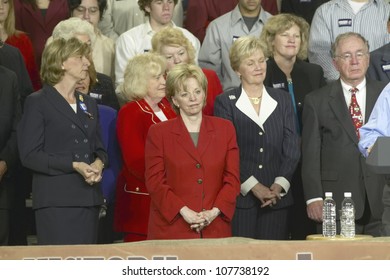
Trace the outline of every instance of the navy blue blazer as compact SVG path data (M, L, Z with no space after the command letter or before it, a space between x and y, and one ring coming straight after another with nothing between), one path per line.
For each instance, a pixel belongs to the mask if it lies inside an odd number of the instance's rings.
M390 82L390 43L389 43L374 51L370 53L370 60L369 67L367 71L367 77L371 79L376 80L387 82Z
M253 107L247 99L246 104L244 99L240 98L242 94L242 88L238 87L217 96L214 107L214 115L230 120L235 126L240 154L240 181L242 183L252 176L265 186L269 187L273 184L276 177L283 177L290 182L300 157L299 137L297 133L293 107L291 99L289 94L282 90L266 87L263 93L262 102L260 110L260 117L258 117ZM240 195L237 200L237 208L249 208L260 205L259 201L250 191L246 196ZM281 208L292 205L293 201L291 191L288 191L286 195L273 208Z
M42 89L28 96L25 103L24 112L17 131L18 146L22 164L33 171L33 208L69 206L80 206L85 207L103 204L103 199L99 183L91 186L85 182L84 178L80 174L73 170L72 161L83 162L90 164L98 157L102 160L104 164L108 165L107 155L101 139L97 102L87 95L76 92L75 96L77 101L77 114L54 87L45 84ZM82 100L85 105L88 116L82 109Z

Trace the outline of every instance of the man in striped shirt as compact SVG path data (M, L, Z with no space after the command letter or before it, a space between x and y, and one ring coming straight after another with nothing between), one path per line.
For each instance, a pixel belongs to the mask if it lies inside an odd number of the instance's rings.
M332 0L322 5L316 10L311 27L309 41L309 50L308 57L310 62L322 66L325 76L328 81L338 79L339 75L332 63L331 51L331 46L337 36L342 33L351 32L359 33L369 41L370 52L390 42L390 35L388 34L386 24L389 18L390 12L390 6L382 0Z

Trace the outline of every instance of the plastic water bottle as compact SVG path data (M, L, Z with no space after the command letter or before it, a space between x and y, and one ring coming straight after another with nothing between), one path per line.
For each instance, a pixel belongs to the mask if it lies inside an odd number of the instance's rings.
M345 237L346 238L353 238L355 235L355 210L354 203L351 197L351 193L349 192L345 192L344 195L344 200L342 201L341 210L340 225L341 223L341 236Z
M336 235L336 204L332 197L333 196L332 192L326 192L325 195L325 199L323 203L323 210L322 214L323 222L322 226L323 230L323 236L326 237L334 238Z

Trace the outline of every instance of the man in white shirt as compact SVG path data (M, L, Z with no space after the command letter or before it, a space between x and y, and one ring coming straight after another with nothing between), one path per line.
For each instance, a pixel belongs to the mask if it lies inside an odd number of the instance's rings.
M168 26L172 26L180 29L193 45L196 51L196 59L200 48L200 43L198 39L186 29L176 26L172 20L173 12L178 0L139 0L138 3L141 9L150 20L145 23L137 26L122 34L118 39L116 43L115 73L117 89L124 79L124 73L129 59L138 54L150 51L151 49L151 39L156 32Z

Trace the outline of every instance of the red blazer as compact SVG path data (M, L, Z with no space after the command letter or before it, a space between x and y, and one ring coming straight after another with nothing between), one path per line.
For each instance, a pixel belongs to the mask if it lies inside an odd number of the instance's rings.
M40 69L41 59L42 54L47 38L50 37L55 26L61 21L69 18L70 14L69 8L67 0L51 0L45 16L43 16L41 10L33 8L30 4L22 0L13 0L14 2L16 29L26 32L29 36L32 42L34 48L36 61L39 69Z
M114 227L116 231L129 233L144 234L146 238L148 222L150 203L150 198L145 185L144 175L145 169L145 162L144 158L145 152L145 142L149 127L161 121L155 114L145 100L129 102L121 108L118 114L117 123L117 135L123 159L123 167L117 183L114 220ZM171 119L177 116L171 107L168 101L164 98L159 105L167 118Z
M235 130L232 123L223 119L204 115L201 126L197 148L194 144L181 117L151 127L146 141L145 152L145 171L146 185L152 199L149 222L148 239L173 239L214 238L227 237L231 236L231 221L236 207L236 198L240 191L239 170L239 153L236 138ZM202 235L191 229L179 213L184 205L197 212L218 207L222 212L210 225L203 229Z
M214 111L214 103L216 96L222 93L223 89L219 79L215 71L210 69L207 69L203 68L202 70L206 77L208 81L207 98L206 102L206 106L204 107L203 112L206 115L212 116Z
M11 36L7 38L6 43L15 47L19 49L24 59L25 65L32 83L34 90L37 91L42 88L41 80L40 77L37 65L35 60L33 47L30 38L24 33L18 33L18 34Z

